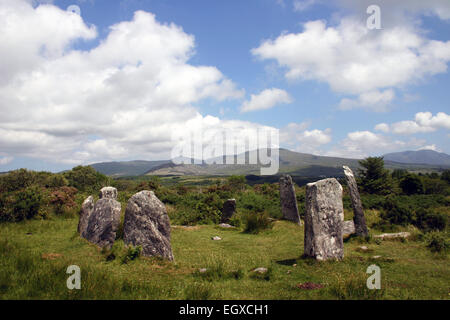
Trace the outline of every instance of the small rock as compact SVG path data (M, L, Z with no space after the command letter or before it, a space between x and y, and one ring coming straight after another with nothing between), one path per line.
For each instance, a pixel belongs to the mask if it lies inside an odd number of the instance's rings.
M253 272L263 274L267 272L268 270L269 269L263 267L259 267L251 271Z
M374 259L378 259L382 257L379 255L374 256L372 258Z
M293 264L293 267L297 267L297 264Z
M203 273L207 272L207 269L205 268L200 268L199 271L199 273Z
M212 240L217 241L221 240L223 239L218 236L214 236L213 238L212 236Z
M224 228L235 228L235 227L229 224L225 223L221 223L220 225L219 223L219 227Z
M366 246L362 246L358 248L362 249L360 250L367 251L368 249L368 247Z
M374 238L379 239L385 240L386 239L398 239L403 238L405 239L409 237L411 233L407 232L400 232L398 233L386 233L379 235L375 235Z
M291 270L289 270L288 269L287 274L291 274Z

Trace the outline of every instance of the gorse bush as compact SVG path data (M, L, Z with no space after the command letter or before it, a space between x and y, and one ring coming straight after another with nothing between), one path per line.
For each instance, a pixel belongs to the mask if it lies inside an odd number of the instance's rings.
M415 214L415 220L414 225L423 230L428 231L435 230L442 231L446 229L447 223L447 215L443 214L431 209L420 208Z
M43 194L39 187L29 187L23 191L16 194L16 198L12 208L12 214L11 221L15 221L15 222L33 218L38 214L43 198Z
M430 232L425 235L425 241L426 247L430 249L430 251L435 252L441 253L442 252L448 252L448 251L450 247L450 242L448 238L445 233L436 231L432 231L434 232Z

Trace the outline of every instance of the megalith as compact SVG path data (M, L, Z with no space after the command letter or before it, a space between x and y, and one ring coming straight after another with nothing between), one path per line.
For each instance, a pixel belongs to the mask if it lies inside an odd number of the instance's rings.
M347 183L350 193L352 206L354 214L353 220L354 222L356 235L365 237L368 236L368 230L366 224L365 218L359 193L357 184L353 173L351 169L347 166L343 166L344 172L346 177Z
M297 202L296 198L294 185L291 176L287 175L283 175L280 179L279 183L280 199L281 208L284 219L294 222L301 225L301 222L298 210Z
M78 233L84 238L86 238L86 235L89 219L91 215L94 210L94 199L91 195L89 197L85 199L81 207L81 209L78 227Z
M223 206L221 218L221 223L228 223L234 214L236 210L236 200L234 199L229 199L225 201Z
M330 178L307 184L306 189L306 205L305 222L304 255L320 260L335 259L342 259L344 255L343 246L342 230L344 215L342 197L343 188L336 179Z
M129 200L126 209L124 221L124 241L125 245L142 246L142 256L159 256L170 260L174 260L171 244L171 230L169 217L167 213L166 208L162 202L156 197L153 191L142 191L132 196Z
M116 188L112 187L105 187L101 189L99 195L99 199L107 198L117 200L118 193Z
M115 240L117 231L120 223L121 205L118 201L110 198L102 198L95 203L93 211L89 217L87 229L84 238L93 243L103 248L111 248Z

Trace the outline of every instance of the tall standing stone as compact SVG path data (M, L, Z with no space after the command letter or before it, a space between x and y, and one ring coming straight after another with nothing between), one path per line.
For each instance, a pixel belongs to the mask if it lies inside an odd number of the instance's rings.
M342 197L342 187L336 179L330 178L307 184L306 189L305 237L304 244L304 253L306 256L313 257L318 260L337 259L342 259L344 254L343 247L342 228L344 216Z
M99 195L99 199L107 198L117 200L118 193L116 188L112 187L105 187L101 189Z
M228 223L234 214L236 210L236 200L234 199L227 199L229 200L225 201L223 206L221 219L221 223Z
M280 195L280 200L283 217L285 219L296 223L301 225L300 217L299 215L296 197L295 190L291 176L287 175L283 175L280 179L279 183Z
M359 193L356 181L353 173L351 169L347 166L343 166L344 171L349 189L351 198L354 215L353 221L354 219L355 231L356 235L365 237L368 236L368 230L366 224L365 218Z
M94 210L94 199L91 195L89 197L85 199L82 205L81 209L79 222L78 227L78 233L85 239L86 235L88 224L89 219L91 215Z
M102 198L95 203L93 212L91 214L88 221L88 226L84 237L89 241L103 248L111 248L115 240L117 231L120 223L121 206L119 202L110 198Z
M164 204L158 199L152 191L141 191L130 198L127 205L124 222L124 243L127 245L138 246L142 246L142 254L145 256L160 256L169 260L174 260L170 241L171 233L170 221Z

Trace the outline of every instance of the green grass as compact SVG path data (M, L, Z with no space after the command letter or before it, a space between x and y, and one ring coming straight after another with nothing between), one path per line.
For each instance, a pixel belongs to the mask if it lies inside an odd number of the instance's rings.
M223 230L211 225L206 225L188 228L178 227L172 229L172 243L175 259L173 263L154 258L139 258L123 263L127 250L119 239L113 247L115 259L111 260L110 253L103 251L79 237L76 233L78 219L55 218L51 220L34 220L20 223L0 225L0 299L324 299L449 299L450 269L448 265L448 254L432 253L421 241L385 241L378 244L372 241L364 244L370 248L369 252L360 252L361 241L355 238L345 242L345 258L342 262L332 261L322 262L301 258L303 251L303 227L284 221L275 222L273 229L255 235L244 233L240 230ZM375 263L381 268L382 280L382 291L373 291L366 289L366 268ZM66 270L69 265L78 265L81 269L81 290L68 290L66 286ZM307 282L322 284L323 288L312 290L299 289L296 285ZM254 276L251 271L258 267L269 268L269 275L265 277ZM212 241L211 236L221 236L222 241ZM207 272L199 273L199 268L207 268ZM375 260L371 258L376 255L383 257ZM371 212L368 220L374 219Z

